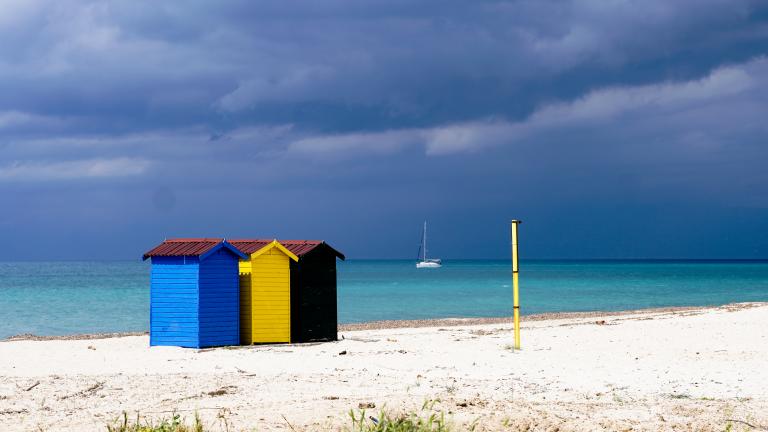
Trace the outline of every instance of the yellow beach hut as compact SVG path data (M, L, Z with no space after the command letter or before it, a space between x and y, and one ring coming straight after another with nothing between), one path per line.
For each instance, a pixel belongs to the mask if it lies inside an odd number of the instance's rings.
M249 257L239 261L240 285L240 337L243 344L291 342L290 260L298 261L298 257L283 246L276 240L271 241L231 241L233 245Z

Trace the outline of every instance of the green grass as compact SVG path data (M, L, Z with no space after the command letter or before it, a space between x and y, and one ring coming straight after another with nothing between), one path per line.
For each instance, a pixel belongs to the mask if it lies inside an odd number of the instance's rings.
M205 432L199 417L196 413L194 422L191 427L185 423L178 414L169 419L162 420L158 423L154 423L147 421L142 423L138 415L135 421L129 421L127 413L124 412L122 418L117 420L111 425L107 425L107 432Z
M348 413L351 420L351 427L347 428L346 432L454 432L452 426L446 421L444 413L431 411L435 401L429 401L424 404L420 413L414 412L407 414L395 415L383 410L376 415L367 414L365 410L352 410ZM107 432L210 432L203 425L198 415L196 413L192 426L188 425L178 414L169 419L162 420L158 422L142 421L138 414L135 420L129 419L127 413L123 413L122 417L115 420L112 425L107 425ZM469 430L474 430L473 425Z
M382 410L377 417L371 416L367 416L364 410L357 413L353 410L349 412L352 423L352 427L348 432L449 432L452 430L450 426L446 421L443 413L432 413L426 417L413 413L393 416Z

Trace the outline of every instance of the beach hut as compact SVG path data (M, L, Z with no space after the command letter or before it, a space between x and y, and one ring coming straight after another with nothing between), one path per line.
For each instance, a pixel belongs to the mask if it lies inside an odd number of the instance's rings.
M164 345L199 348L215 346L238 345L240 340L239 325L239 295L238 262L248 257L223 239L198 238L194 239L168 239L142 256L144 260L152 258L150 298L150 346Z
M277 243L286 250L281 255L290 257L281 259L281 275L285 275L285 263L288 267L288 280L281 283L282 294L279 309L285 318L286 300L289 304L288 315L287 341L284 320L282 330L282 342L328 341L337 339L337 291L336 258L345 259L343 254L322 241L300 240L281 240ZM243 252L252 255L272 244L274 240L250 239L248 240L232 240L231 243ZM241 262L241 271L248 272L260 264L253 261ZM255 281L253 277L249 278L241 273L241 287L246 287L247 283ZM274 341L257 338L248 343ZM261 312L273 316L273 311L266 309ZM254 296L265 296L254 290ZM288 253L298 258L293 259ZM270 270L266 266L264 271Z
M338 331L336 259L346 259L343 254L322 241L304 241L300 240L292 241L280 241L289 250L298 256L300 260L291 263L292 323L292 339L296 342L325 341L337 340Z
M289 251L276 240L251 242L235 241L231 243L247 256L239 262L240 297L240 339L242 344L267 343L291 343L290 272L290 261L298 261L298 257Z

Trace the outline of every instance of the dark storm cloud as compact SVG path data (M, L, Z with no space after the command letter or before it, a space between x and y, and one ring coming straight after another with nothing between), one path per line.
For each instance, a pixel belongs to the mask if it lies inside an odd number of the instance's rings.
M343 114L360 110L370 125L379 127L410 123L422 125L496 115L528 114L544 98L565 100L602 85L698 77L725 61L738 62L759 54L767 33L756 2L711 1L681 2L644 2L642 6L628 2L424 2L415 6L409 2L331 2L305 7L279 2L186 3L158 5L153 2L31 2L8 2L0 30L3 59L0 69L3 109L70 117L77 115L100 117L105 128L164 126L186 123L230 126L228 122L295 122L305 120L314 127L328 129L322 111ZM350 129L353 125L330 121L335 128Z
M766 229L768 177L764 171L768 89L768 7L760 1L587 1L373 2L331 1L301 4L285 2L110 2L17 0L3 3L0 23L0 191L8 209L0 215L0 231L15 240L37 235L50 247L73 236L90 238L75 255L93 257L87 246L102 247L108 256L121 256L166 235L280 235L336 238L354 254L399 256L412 239L401 230L428 214L443 231L445 255L497 256L504 253L503 222L514 212L550 224L567 211L581 227L598 216L610 234L653 216L679 226L707 207L710 214L746 221L721 253L700 247L706 224L691 227L694 237L658 250L659 239L616 238L606 233L590 256L722 255L765 256L768 239L743 234ZM570 242L533 223L531 230L539 230L539 257L571 254ZM471 253L450 244L477 245ZM108 243L106 237L128 242L125 246Z

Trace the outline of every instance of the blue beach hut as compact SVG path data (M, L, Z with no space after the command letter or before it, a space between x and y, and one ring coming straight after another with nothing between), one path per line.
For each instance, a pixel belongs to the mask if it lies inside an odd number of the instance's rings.
M151 258L152 262L150 298L150 346L176 346L198 348L215 346L238 345L240 341L239 322L239 283L238 262L248 257L223 239L200 238L196 239L168 239L142 256L144 260Z

